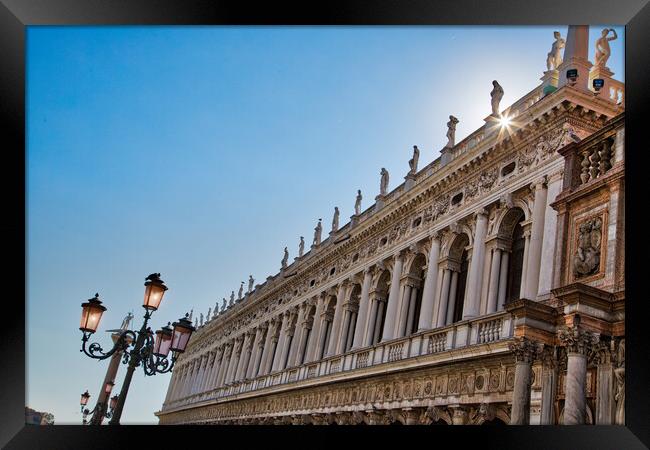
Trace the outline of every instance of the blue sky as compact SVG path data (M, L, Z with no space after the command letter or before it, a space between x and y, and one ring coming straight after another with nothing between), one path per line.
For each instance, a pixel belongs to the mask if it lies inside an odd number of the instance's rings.
M27 400L29 407L54 413L56 423L80 423L79 394L88 388L93 406L107 365L81 355L80 304L98 291L107 309L96 337L102 344L109 344L107 329L118 327L128 311L133 311L138 328L142 322L143 278L159 271L170 289L151 322L154 330L193 309L196 316L227 296L252 274L258 284L279 270L285 245L294 259L301 234L309 247L317 219L322 218L326 237L335 205L341 209L341 226L353 212L356 189L362 189L364 210L378 192L381 166L389 170L391 190L403 181L414 144L420 148L420 168L434 160L445 143L446 124L450 113L458 117L457 142L482 125L490 110L491 81L496 78L506 91L501 106L507 106L538 85L556 29L566 38L567 27L415 27L29 27L27 35ZM153 413L162 406L170 374L145 378L140 368L134 376L122 419L122 423L158 423ZM614 27L618 34L608 66L623 81L624 28ZM591 27L589 57L593 60L593 44L603 26ZM115 388L118 393L126 366L121 366Z

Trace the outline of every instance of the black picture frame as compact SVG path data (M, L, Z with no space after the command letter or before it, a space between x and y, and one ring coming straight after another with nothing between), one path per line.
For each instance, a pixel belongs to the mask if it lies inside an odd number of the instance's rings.
M8 206L2 222L6 242L14 243L3 274L19 292L5 297L4 321L0 338L0 445L7 449L26 448L133 448L137 438L145 438L146 445L170 445L177 439L189 446L243 445L250 448L252 439L265 446L330 447L349 443L352 436L358 445L369 446L394 441L394 445L418 445L412 439L423 440L424 445L442 445L441 438L463 445L469 440L482 448L554 449L559 448L620 449L646 448L650 446L650 420L647 403L649 391L648 361L644 339L644 305L647 301L642 283L643 254L637 244L644 242L643 223L644 187L643 158L648 146L643 141L643 119L650 103L647 71L650 66L650 7L645 0L565 0L480 2L469 0L430 1L426 0L395 1L333 0L315 4L304 1L298 4L267 2L184 0L0 0L0 108L3 118L4 156L8 159L2 179L2 191ZM18 300L21 290L26 300L25 113L25 30L30 25L155 25L195 25L218 24L241 25L372 25L497 25L612 24L625 25L626 139L626 241L635 243L634 249L626 245L626 367L626 426L535 426L494 428L484 427L445 427L434 432L422 427L404 427L397 430L384 427L296 427L289 430L283 427L166 427L138 426L104 427L62 426L25 426L25 305ZM11 314L5 309L8 305L16 308Z

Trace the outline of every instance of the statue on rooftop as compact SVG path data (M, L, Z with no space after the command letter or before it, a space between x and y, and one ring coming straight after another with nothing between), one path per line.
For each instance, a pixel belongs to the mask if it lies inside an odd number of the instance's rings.
M456 126L459 122L459 119L452 115L449 116L449 121L447 124L448 130L446 134L448 141L445 147L452 148L455 144L455 134Z
M284 255L282 261L281 260L282 269L285 269L287 266L289 256L288 251L286 246L284 249Z
M193 316L193 309L191 309L189 316L189 320L191 321Z
M388 171L384 168L382 168L380 172L381 176L380 185L380 195L383 196L387 194L389 179L389 175Z
M613 29L602 29L601 37L596 40L595 47L595 66L605 68L608 60L611 54L611 50L608 42L617 39L617 32ZM613 37L608 37L610 30L613 34Z
M201 314L200 312L200 321L199 325L202 326L203 326L204 317L202 312Z
M210 321L211 317L212 309L213 308L209 307L208 312L206 318L206 323Z
M493 80L492 85L493 83L493 89L490 94L491 98L492 116L500 117L499 110L499 104L504 94L504 90L497 81L498 80Z
M218 300L215 302L215 306L213 314L213 318L217 317L218 313L219 313Z
M231 291L230 299L228 307L232 306L234 303L234 291Z
M415 144L413 147L413 157L409 160L409 164L410 170L409 174L414 175L417 171L417 169L420 151Z
M248 293L251 293L253 289L254 280L252 276L253 275L249 275L248 286Z
M357 193L355 204L355 215L360 215L361 209L361 203L362 199L361 190L358 190Z
M335 233L338 229L339 223L339 211L338 207L335 206L335 209L332 221L332 227L331 231Z
M313 241L313 245L320 245L321 241L322 227L321 220L323 219L319 218L318 220L319 220L317 225L315 228L314 238Z
M301 257L303 256L304 250L304 244L305 246L304 237L302 236L300 236L299 251L299 252L298 256Z
M130 323L134 316L133 316L132 312L128 312L127 316L124 318L120 327L121 330L127 330L130 324Z
M560 32L556 31L554 33L555 40L550 51L547 55L547 70L556 70L562 62L562 58L561 51L565 46L565 40L561 36Z
M220 311L223 312L226 308L226 298L223 298L222 301L222 306Z
M242 281L240 285L240 287L238 293L238 300L241 300L243 296L243 288L244 282Z

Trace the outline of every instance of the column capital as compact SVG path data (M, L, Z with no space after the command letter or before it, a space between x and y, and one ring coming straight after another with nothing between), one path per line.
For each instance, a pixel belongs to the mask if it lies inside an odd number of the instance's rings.
M534 193L536 190L541 189L545 189L547 188L548 178L545 174L539 178L533 181L530 186L530 190Z
M487 219L488 213L487 209L483 207L482 207L476 211L474 215L477 220L480 217Z
M589 332L580 328L578 324L574 324L573 326L567 327L558 331L558 337L561 343L566 347L567 353L572 353L586 356L593 351L596 345L599 341L599 335L595 333Z
M518 338L508 344L509 349L514 354L516 362L522 362L531 363L540 356L542 348L542 344L524 337Z
M432 242L437 240L440 244L440 242L442 238L442 231L440 230L434 230L430 235L430 237Z

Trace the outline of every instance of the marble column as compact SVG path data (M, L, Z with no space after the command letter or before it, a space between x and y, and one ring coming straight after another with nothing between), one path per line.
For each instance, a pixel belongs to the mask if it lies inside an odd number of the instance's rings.
M405 336L408 318L408 312L411 295L411 292L413 288L412 283L407 277L402 283L400 299L400 304L397 328L395 332L395 337L401 337Z
M501 255L500 267L499 276L499 284L497 306L497 311L503 311L506 299L507 283L508 270L509 258L509 252L503 251Z
M268 323L267 331L263 348L262 357L259 369L258 375L267 375L270 364L269 361L271 359L273 352L272 344L273 336L275 333L276 323L277 319L270 320Z
M390 292L389 294L385 320L381 340L382 342L393 339L397 336L396 331L396 318L399 305L400 281L403 265L404 256L403 252L399 252L394 257L394 262L391 280Z
M246 370L244 377L246 379L250 379L255 377L258 364L258 354L260 353L261 349L260 341L262 337L262 328L258 326L255 331L255 335L253 341L251 350L250 361Z
M213 367L211 376L209 380L209 389L211 390L217 388L217 379L222 361L223 353L223 346L221 346L216 350L214 366Z
M346 305L344 309L342 325L340 333L340 337L338 345L337 344L336 354L340 354L345 352L345 348L347 341L348 332L350 328L351 312Z
M217 377L216 387L222 387L230 359L230 355L232 351L232 342L225 345Z
M555 352L551 348L547 347L544 351L542 362L542 377L541 384L542 386L541 397L540 425L555 425L555 416L554 411L555 399L557 391L558 365Z
M501 248L495 247L493 251L490 269L490 277L488 293L487 309L486 313L489 314L496 312L497 308L499 276L499 272L501 265Z
M301 328L300 339L298 342L297 350L295 354L295 357L292 362L291 362L293 366L297 366L301 365L305 357L305 353L307 350L307 344L309 336L309 333L311 326L309 319L306 319L302 324Z
M560 341L566 346L567 352L567 371L565 379L565 402L563 420L563 424L568 425L581 425L585 424L586 414L586 402L585 393L587 361L587 354L597 339L593 334L580 329L576 326L572 326L566 330L562 330L559 335Z
M364 339L368 325L368 313L370 305L370 300L369 296L372 279L372 269L365 269L363 273L363 280L361 294L359 304L359 308L356 327L355 328L352 349L361 348L364 344Z
M413 327L413 323L415 319L415 314L417 299L418 291L418 287L411 287L410 298L408 308L408 320L407 320L405 333L402 335L407 336L412 334Z
M240 356L237 367L235 371L234 381L238 381L243 378L243 372L248 361L249 353L250 340L252 337L252 332L250 331L245 333L245 335L241 350Z
M456 299L458 283L458 276L459 272L455 271L451 271L451 278L449 290L449 296L447 312L446 323L448 325L454 323L455 306L456 307L455 303Z
M511 417L510 425L528 425L530 422L530 404L532 363L538 353L538 345L534 342L526 338L520 338L509 344L510 350L514 353L515 359L515 370Z
M434 323L433 311L434 313L434 299L437 286L438 272L438 263L440 247L440 233L436 232L432 235L431 248L428 257L427 270L424 282L420 313L418 324L418 331L421 331L433 328Z
M523 256L522 271L520 291L519 298L526 298L527 287L527 275L528 259L530 243L530 229L524 229L523 235L524 239L524 251Z
M441 311L442 284L444 271L442 267L437 261L436 264L438 266L437 275L437 285L435 289L434 298L434 304L433 323L433 328L437 327L440 319L439 318ZM446 318L443 315L443 324ZM446 314L446 310L445 312L442 314Z
M536 300L538 292L542 248L543 240L545 212L547 193L546 177L535 182L531 187L534 192L534 204L532 214L532 221L526 275L526 293L525 298Z
M307 345L307 353L304 361L308 363L315 360L319 343L321 326L322 326L322 313L324 306L325 300L322 295L316 298L316 306L313 318L313 325Z
M377 315L379 304L376 293L373 293L369 299L370 305L370 309L367 324L367 328L363 343L363 346L368 346L372 344L375 333Z
M292 345L294 332L293 322L294 316L292 312L288 318L287 327L285 331L284 340L282 344L281 351L280 359L277 370L283 370L287 367L287 363L290 350Z
M232 351L225 380L225 384L230 384L233 380L236 368L240 357L242 341L242 336L236 339L234 344L233 351Z
M377 343L380 342L382 331L382 322L387 322L384 320L384 316L386 309L386 299L378 298L375 300L376 304L376 311L373 336L373 343Z
M345 344L342 351L346 352L350 350L353 343L353 339L355 330L357 326L358 319L357 318L357 312L353 310L350 310L350 314L348 326L348 331L346 339Z
M337 298L333 321L332 322L328 347L326 351L326 356L334 355L338 353L339 343L341 337L340 332L344 309L343 304L345 302L346 294L348 290L349 284L346 280L338 286Z
M447 315L449 307L449 288L451 280L451 270L447 268L443 269L442 284L440 295L439 308L438 319L436 327L441 327L445 325L447 321ZM453 309L453 302L452 307Z
M271 368L271 372L274 372L280 369L279 368L281 363L284 350L284 346L286 339L286 334L288 326L289 318L288 312L282 315L282 320L276 350L273 359Z
M464 304L462 320L473 318L479 316L480 296L483 272L485 249L485 240L487 228L487 210L481 209L476 214L476 221L475 232L472 250L471 262L467 282L467 293Z

